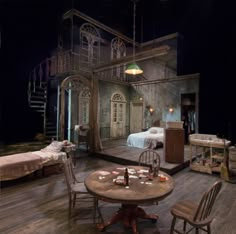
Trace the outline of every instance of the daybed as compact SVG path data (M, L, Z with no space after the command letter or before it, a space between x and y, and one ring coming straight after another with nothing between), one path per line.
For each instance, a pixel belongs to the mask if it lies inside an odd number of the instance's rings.
M45 167L48 166L62 163L63 159L67 157L66 152L63 152L63 147L68 146L68 142L66 141L61 142L57 141L53 141L46 147L38 151L36 151L21 153L5 156L0 157L0 181L13 180L25 176Z
M232 142L226 139L222 139L217 137L217 135L209 134L202 134L197 133L189 135L189 140L191 145L203 146L207 147L220 148L228 147L230 144Z
M164 140L164 128L158 127L152 127L146 131L137 133L133 133L128 136L127 141L127 145L130 146L140 148L147 148L154 149L160 146L163 146Z
M193 134L189 135L190 149L190 168L193 170L207 173L212 174L212 172L218 172L222 173L224 169L224 165L226 165L226 161L228 157L228 149L231 143L231 141L224 139L219 138L215 135L209 134L201 134L195 133L197 134ZM193 157L193 149L194 147L197 155L198 153L198 157L194 158ZM202 151L200 155L199 152L198 148L202 148Z

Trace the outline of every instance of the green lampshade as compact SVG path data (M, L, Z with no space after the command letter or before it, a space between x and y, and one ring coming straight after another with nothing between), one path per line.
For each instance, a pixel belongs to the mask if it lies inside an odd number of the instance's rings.
M135 63L133 63L129 65L125 71L126 74L135 75L142 74L143 72L143 70Z

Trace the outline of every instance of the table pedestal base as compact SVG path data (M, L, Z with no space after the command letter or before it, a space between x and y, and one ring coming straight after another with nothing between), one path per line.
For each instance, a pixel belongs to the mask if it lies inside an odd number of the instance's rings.
M138 233L137 230L136 220L137 218L148 219L152 221L152 222L156 222L158 218L158 215L151 214L147 214L144 210L136 205L128 204L122 204L121 208L117 211L117 212L110 220L105 223L101 224L98 224L98 228L100 231L104 231L106 227L107 227L117 222L121 221L125 227L131 227L133 231L133 233L137 234Z

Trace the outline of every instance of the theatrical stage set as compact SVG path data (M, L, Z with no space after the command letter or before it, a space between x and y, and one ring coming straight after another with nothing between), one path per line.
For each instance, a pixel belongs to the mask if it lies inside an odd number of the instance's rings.
M224 190L233 185L236 172L236 150L228 139L222 139L211 133L199 133L198 128L199 104L199 74L177 75L177 33L171 34L145 42L137 42L135 36L135 19L132 39L75 9L63 13L61 34L58 38L58 47L51 51L51 56L40 62L30 73L28 92L29 107L43 116L43 139L48 145L39 150L0 156L1 203L0 207L16 218L11 219L0 211L1 223L0 232L26 233L30 230L33 234L36 228L51 233L84 233L92 233L105 232L120 225L129 233L154 233L158 229L166 233L174 233L176 229L183 230L193 228L197 232L203 228L210 234L211 228L221 230L214 220L212 209ZM13 214L9 207L7 196L15 196L17 202L27 200L27 204L21 205L25 216L20 217L20 208ZM86 215L82 211L91 202L91 218L87 226L76 219L77 216ZM31 184L38 192L27 193L26 184ZM35 205L34 216L28 208L30 199ZM179 201L185 196L193 196L187 201ZM22 190L10 190L15 186L22 186ZM135 17L136 1L133 1ZM218 215L225 216L219 210ZM179 220L184 221L181 227ZM83 230L85 226L90 232ZM200 178L206 178L206 183ZM188 191L183 187L188 185ZM60 232L56 226L61 226ZM32 224L28 217L32 217ZM44 222L46 216L48 224ZM73 224L67 225L72 220Z

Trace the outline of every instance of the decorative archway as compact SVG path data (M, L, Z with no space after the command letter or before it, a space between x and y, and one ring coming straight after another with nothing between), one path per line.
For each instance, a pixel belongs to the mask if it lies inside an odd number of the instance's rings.
M67 138L69 141L71 137L72 125L74 125L72 118L72 114L74 109L76 108L78 109L77 101L78 99L78 95L85 90L90 90L92 93L92 89L91 80L88 79L80 75L75 75L67 77L63 80L61 84L60 109L60 139L65 139L66 133L65 135L65 130L67 127ZM76 100L76 102L72 104L72 100Z
M126 47L124 41L118 37L111 39L111 59L119 59L125 56L126 56ZM125 66L124 64L122 65L113 67L112 70L112 76L119 77L120 77L124 78L125 74Z
M89 110L91 94L90 90L87 88L86 88L81 91L80 90L78 104L79 104L78 113L78 119L80 124L84 125L88 125L89 123Z
M90 130L89 141L90 150L92 152L101 150L102 146L100 138L98 120L98 83L97 79L90 78L86 78L79 74L77 75L73 75L66 78L62 81L61 86L61 93L60 98L61 102L60 109L60 139L63 140L65 136L66 119L65 112L66 105L65 92L68 92L68 118L71 118L71 102L72 92L74 92L78 95L80 93L88 90L90 91L89 110L89 126ZM67 126L69 133L71 129L71 126ZM78 96L77 99L78 101Z
M116 92L112 95L111 100L111 123L110 130L111 128L110 134L111 138L124 137L126 134L126 102L127 102L123 94L119 93L120 92Z
M87 23L84 23L80 28L80 58L79 62L81 68L88 68L100 62L100 47L101 37L98 29L91 24Z

